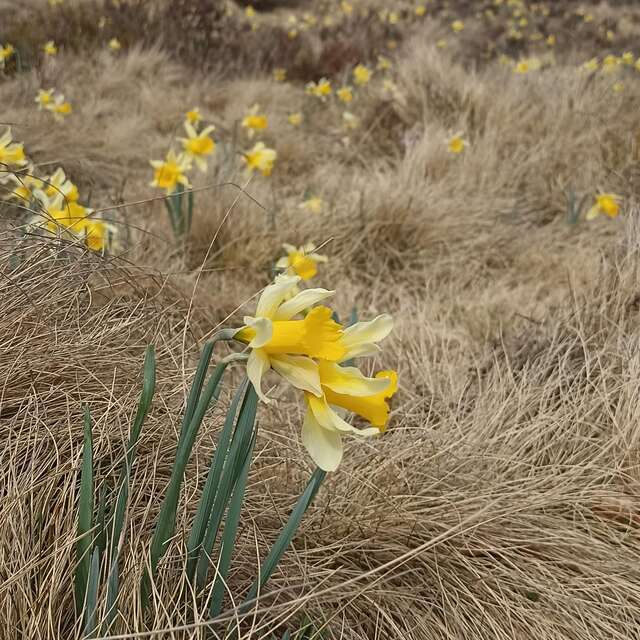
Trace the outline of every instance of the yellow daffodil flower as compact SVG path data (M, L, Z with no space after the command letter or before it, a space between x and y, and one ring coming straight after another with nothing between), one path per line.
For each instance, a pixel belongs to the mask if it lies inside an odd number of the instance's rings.
M582 69L589 72L594 72L598 70L599 68L599 62L598 58L594 57L582 65Z
M462 20L456 20L455 21L451 23L451 27L454 32L458 33L464 30L465 26Z
M350 103L353 99L353 94L352 89L349 85L345 85L337 90L336 93L337 96L340 101L346 104Z
M305 87L305 92L308 94L313 95L321 99L324 99L332 93L332 89L330 81L325 78L321 78L318 82L312 82L308 83Z
M302 113L298 112L294 112L294 113L289 114L287 118L288 123L292 125L293 126L297 126L301 124L303 119Z
M391 69L391 61L386 57L382 55L379 55L378 58L377 65L377 69L380 70L385 71Z
M38 108L41 110L45 108L53 102L54 96L54 89L53 88L46 90L40 89L34 101L38 104Z
M341 10L344 14L348 16L352 15L353 11L353 5L345 0L343 0L340 6Z
M84 238L84 241L88 248L97 252L102 251L106 248L107 232L107 228L103 221L85 217L79 224L75 230L77 234Z
M214 141L209 135L215 128L212 124L198 133L193 126L189 122L185 122L184 127L187 133L188 138L178 138L182 144L184 153L189 159L193 160L200 171L205 172L208 167L206 157L211 155L215 152L216 145Z
M53 100L46 104L45 108L53 113L56 120L61 121L72 112L72 106L70 102L66 101L63 94L59 94L54 96Z
M362 86L366 85L370 80L372 73L365 65L359 64L353 69L353 75L354 81L357 85Z
M122 46L120 42L117 38L114 37L109 41L108 46L110 50L115 52L120 50Z
M421 17L425 15L426 13L426 6L424 5L419 5L415 8L414 12L417 17Z
M8 167L23 166L27 164L27 160L25 156L23 143L17 143L13 142L12 132L10 127L6 127L5 131L0 137L0 170L5 169Z
M166 190L168 194L173 193L179 184L190 188L190 184L185 172L191 169L191 160L184 154L176 155L173 149L168 152L164 161L151 161L150 163L154 170L154 178L150 185Z
M288 275L292 276L297 275L304 281L312 279L317 273L317 264L327 262L328 257L315 253L315 244L308 244L298 247L288 244L282 244L287 254L276 262L276 268L283 269Z
M245 10L245 14L247 18L251 19L255 17L256 15L255 9L250 5L248 5Z
M621 196L611 193L601 193L596 196L596 201L586 214L586 220L593 220L601 214L603 214L611 218L617 217L619 214Z
M0 69L4 68L6 62L15 52L15 48L10 44L8 43L3 46L0 46Z
M186 122L190 123L191 125L195 125L199 123L202 119L200 111L198 107L192 107L194 108L186 112L185 116Z
M462 133L455 133L448 141L448 149L450 153L455 154L459 154L463 152L468 144L468 142L462 137Z
M609 54L603 59L602 64L602 70L609 73L613 72L617 69L621 62L620 58L612 54Z
M8 180L15 183L16 187L9 193L8 197L20 200L23 204L28 205L34 198L37 191L43 189L44 185L43 181L34 175L35 170L32 164L29 164L24 167L8 174Z
M277 152L273 149L266 147L263 142L257 142L253 148L244 154L244 158L247 168L250 172L257 170L261 172L263 176L269 176L272 171L274 163L277 157Z
M275 68L273 71L273 77L276 82L284 82L286 79L286 73L287 75L286 69L282 68Z
M531 71L535 71L541 69L541 61L537 58L530 58L521 60L516 64L514 68L514 72L518 74L525 74Z
M258 104L254 104L248 111L246 116L242 120L241 124L247 131L248 137L251 138L254 136L256 131L267 129L268 123L267 117L263 114L259 114L260 107Z
M48 199L52 199L60 195L68 202L77 202L79 199L79 192L77 187L72 181L67 178L63 169L60 167L49 176L43 179L44 189L44 193Z
M51 56L55 56L58 52L58 50L53 40L50 40L43 45L43 51L46 55Z
M318 214L322 211L323 207L323 201L320 197L316 196L308 196L299 206L300 209L311 212L311 213Z
M289 298L290 291L296 288L300 278L283 275L277 277L275 282L265 288L257 304L255 315L243 317L244 326L235 333L235 339L247 344L251 350L247 363L247 375L260 398L266 402L270 402L261 389L262 377L272 368L295 387L317 396L322 396L318 367L313 357L334 362L342 358L347 349L339 343L343 328L332 319L332 311L324 306L314 306L319 302L331 296L334 292L323 289L306 289ZM303 319L294 319L306 309L310 309Z

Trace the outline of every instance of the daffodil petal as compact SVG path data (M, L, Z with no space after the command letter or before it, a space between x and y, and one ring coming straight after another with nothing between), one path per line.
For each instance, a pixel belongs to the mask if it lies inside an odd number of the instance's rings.
M324 397L319 398L312 395L306 395L307 401L310 410L319 424L325 429L331 431L336 430L346 432L357 432L358 430L348 423L331 408Z
M357 367L342 367L335 363L324 361L321 364L322 384L337 393L353 396L371 396L385 391L391 385L391 380L387 378L366 378Z
M322 395L318 366L311 358L304 356L280 354L270 356L271 367L291 384L295 387L318 396Z
M254 330L255 334L251 341L249 343L249 348L256 349L262 347L271 340L273 333L273 324L271 320L267 318L254 318L246 315L244 318L245 325Z
M278 308L289 292L292 289L299 283L300 279L298 276L280 276L276 281L265 288L258 302L255 315L258 317L273 318Z
M266 403L270 402L266 395L262 392L261 385L262 376L270 369L270 361L267 355L258 349L253 349L249 355L246 367L247 376L253 385L256 392L259 398Z
M319 302L333 295L335 292L319 288L314 289L307 289L300 292L290 299L282 304L277 310L275 314L275 320L289 320L302 311L313 306Z
M347 359L377 352L378 350L375 344L388 336L393 328L393 318L388 314L382 314L370 321L362 322L358 322L350 326L345 328L341 340L342 344L346 347L347 351L343 359Z
M322 427L315 418L311 410L308 410L302 427L302 442L312 459L319 467L325 471L335 471L338 467L342 459L343 453L343 447L340 434L339 432L327 430Z

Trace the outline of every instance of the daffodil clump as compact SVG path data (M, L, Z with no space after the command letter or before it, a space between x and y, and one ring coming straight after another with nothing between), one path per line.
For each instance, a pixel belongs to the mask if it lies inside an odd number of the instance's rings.
M115 228L95 214L93 210L82 204L78 188L65 174L64 170L59 166L51 175L37 176L35 167L26 156L23 144L13 140L11 128L6 128L0 139L0 179L4 199L11 202L26 218L26 228L33 232L43 232L67 241L83 243L90 249L97 252L102 252L112 247L114 242Z
M71 103L65 99L64 95L56 92L54 88L48 89L40 89L35 97L35 101L39 110L45 110L51 112L55 119L61 121L67 116L72 113L73 109Z
M323 304L334 292L319 288L300 291L291 297L303 277L283 274L263 291L253 316L244 316L244 324L233 334L236 340L246 345L248 350L247 375L260 399L267 403L272 401L263 388L267 373L272 369L301 393L306 405L306 414L302 428L302 443L317 466L326 471L335 471L343 457L343 437L348 434L359 437L371 436L385 431L389 416L388 401L397 391L397 374L393 371L381 371L372 377L367 377L352 363L353 359L380 353L378 343L392 331L393 323L391 316L381 315L368 322L361 322L345 327L335 320L333 311ZM346 418L348 413L353 413L369 423L369 427L355 427ZM301 267L307 276L313 269L307 264Z

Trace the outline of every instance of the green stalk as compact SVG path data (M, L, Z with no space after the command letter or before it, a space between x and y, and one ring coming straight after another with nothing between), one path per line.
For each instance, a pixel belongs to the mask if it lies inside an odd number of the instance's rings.
M97 599L99 583L100 563L100 549L96 546L93 551L90 564L90 569L88 578L84 628L83 637L86 639L95 637L96 627L96 621Z

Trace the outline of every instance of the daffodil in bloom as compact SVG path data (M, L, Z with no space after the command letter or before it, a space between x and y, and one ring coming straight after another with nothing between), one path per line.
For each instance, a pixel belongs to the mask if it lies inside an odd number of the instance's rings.
M274 163L277 157L277 152L273 149L266 147L262 141L255 144L253 148L243 155L247 168L251 172L257 170L261 172L263 176L269 176L272 171Z
M43 45L43 51L46 55L51 56L55 56L58 52L58 50L53 40L50 40Z
M620 93L624 91L624 83L619 81L613 84L612 89L614 93Z
M312 82L308 83L305 87L305 92L308 94L313 95L321 99L324 99L332 93L332 89L330 81L325 78L321 78L318 82Z
M620 64L620 59L616 56L611 54L604 57L602 64L602 70L609 73L613 72L617 69Z
M315 214L319 214L323 208L323 201L320 197L316 196L308 196L299 206L299 208L305 211L308 211Z
M343 125L344 123L345 128L350 129L357 129L360 125L360 119L354 114L348 111L344 111L342 115Z
M108 46L110 50L115 52L120 50L122 45L118 39L114 37L109 41Z
M294 386L317 396L322 396L318 366L314 358L332 361L339 361L348 350L339 342L342 335L342 327L332 319L332 311L326 306L314 306L334 293L323 289L306 289L289 298L289 293L296 288L300 278L282 275L273 283L265 288L257 304L255 315L243 317L244 326L235 333L234 338L246 344L251 349L247 363L247 375L260 398L266 402L270 401L262 391L262 379L269 369L273 369ZM308 310L303 319L296 319L304 310Z
M422 4L417 6L416 7L414 11L414 12L417 17L421 17L425 15L426 13L426 6Z
M207 162L206 158L214 153L216 147L215 143L209 134L216 128L212 125L208 126L198 133L193 126L189 122L185 122L184 127L188 137L179 139L183 146L183 150L185 155L196 163L199 170L203 172L207 171Z
M245 14L247 18L252 19L256 16L256 13L254 8L250 5L248 5L245 10Z
M67 178L63 169L60 167L49 176L43 179L44 188L43 190L46 197L52 199L60 195L68 202L77 202L79 199L79 192L77 187L72 181Z
M4 68L6 61L14 55L15 51L14 46L8 43L0 47L0 69Z
M189 181L185 173L191 169L191 160L186 155L182 153L177 156L173 149L168 152L164 161L151 161L151 165L154 169L154 178L150 185L166 190L168 194L173 193L179 184L189 188Z
M35 170L32 163L18 170L8 174L8 179L16 185L10 192L8 197L18 199L24 204L29 204L34 198L37 191L43 189L44 185L43 181L35 176Z
M599 63L598 58L594 57L582 65L582 69L589 72L594 72L598 70L599 68Z
M288 123L292 125L293 126L297 126L301 124L303 120L303 118L302 113L298 112L294 112L294 113L289 114L287 118Z
M336 92L337 97L340 101L346 104L350 103L353 99L353 95L352 88L347 85L340 87Z
M596 202L588 211L586 215L587 220L593 220L601 214L605 215L611 218L617 217L619 213L621 196L611 193L601 193L596 196Z
M283 244L283 247L287 253L287 255L279 259L276 264L276 268L284 270L289 275L296 275L305 281L312 279L317 273L317 264L327 262L327 257L316 253L314 244L311 243L298 247L288 244Z
M186 122L190 123L191 125L195 125L199 123L202 119L200 111L198 107L192 107L194 108L186 112L185 117Z
M276 82L284 82L286 79L286 69L282 68L275 68L273 71L273 77Z
M630 51L626 51L621 57L621 61L625 64L630 66L634 64L635 60L634 54Z
M448 149L450 153L455 154L459 154L463 152L468 144L468 142L462 137L462 133L455 133L448 141Z
M385 71L390 69L391 67L391 61L387 58L384 56L380 55L378 56L377 69L380 70Z
M40 110L47 108L53 102L54 96L54 89L53 88L46 90L42 89L38 90L38 93L35 99L36 104L37 103Z
M371 71L365 65L359 64L353 69L353 75L354 81L357 85L362 86L366 85L370 81L371 75Z
M10 127L6 127L5 131L0 137L0 170L6 169L7 167L22 166L27 165L27 160L24 151L24 144L13 142L12 132Z
M464 23L460 20L456 20L450 24L453 31L457 33L463 31L465 26Z
M65 100L64 94L59 94L54 96L53 100L46 105L45 108L53 113L54 117L58 120L61 120L72 112L73 109L71 103Z
M259 114L260 107L258 104L254 104L248 111L247 115L243 119L241 124L247 131L248 137L251 138L254 136L256 131L267 129L268 123L267 117L263 114Z
M525 74L531 71L539 70L541 66L541 61L537 58L530 58L521 60L516 64L514 68L514 72L518 74Z

